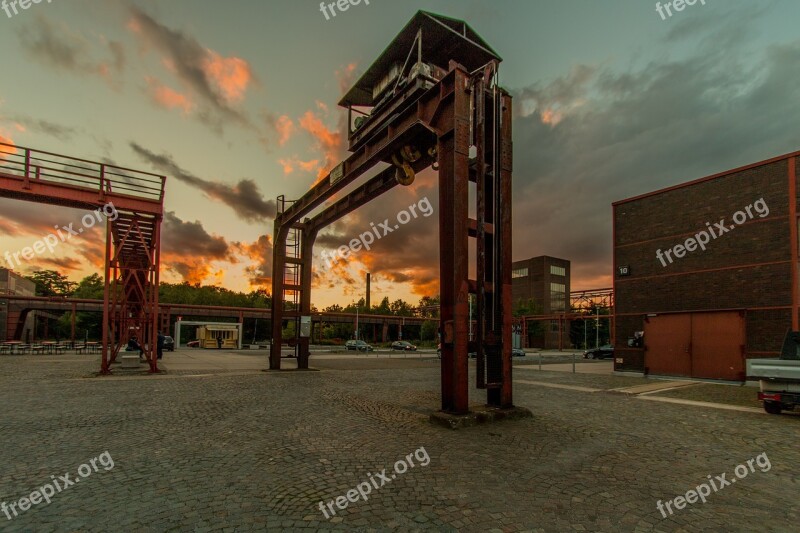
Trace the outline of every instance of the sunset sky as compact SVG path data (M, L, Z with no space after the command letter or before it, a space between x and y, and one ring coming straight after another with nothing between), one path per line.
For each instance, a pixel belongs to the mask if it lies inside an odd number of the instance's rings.
M467 21L502 57L501 82L514 96L514 260L545 254L572 260L572 289L603 288L611 285L611 202L800 149L800 3L795 0L706 0L662 20L650 0L427 0L370 0L326 20L316 0L160 0L146 1L57 0L36 4L10 18L0 10L0 141L168 175L162 271L163 281L213 284L244 291L269 286L275 197L298 198L323 174L347 155L344 116L335 103L419 8ZM313 302L319 307L352 301L363 294L363 274L373 272L373 303L385 296L413 301L439 292L437 216L417 219L331 270L318 258ZM437 208L435 174L428 170L409 188L399 187L334 226L318 240L317 251L333 249L425 197ZM0 252L22 250L58 226L77 220L85 213L0 198ZM56 269L76 280L102 269L102 234L91 231L14 270Z

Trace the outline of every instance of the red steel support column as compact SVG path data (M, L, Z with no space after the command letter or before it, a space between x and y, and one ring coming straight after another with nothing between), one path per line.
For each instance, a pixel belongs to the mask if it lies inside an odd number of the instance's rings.
M155 373L159 372L158 366L157 345L159 326L159 297L160 275L160 245L161 217L154 217L153 224L153 241L151 245L153 249L150 255L152 262L150 266L151 272L149 277L152 283L150 288L151 292L148 308L151 314L150 318L152 326L151 337L151 372Z
M440 328L442 336L442 358L441 373L442 395L442 410L455 414L468 413L469 401L468 350L468 296L469 292L468 271L468 210L470 119L470 98L467 91L468 75L463 69L451 63L453 86L441 88L452 91L451 101L445 113L452 113L451 129L440 132L438 141L439 171L440 254L441 306Z
M499 136L499 178L495 195L499 197L495 219L500 227L495 227L495 237L499 244L498 272L495 273L495 297L500 302L502 357L502 384L500 389L488 389L487 394L488 405L505 408L513 406L512 361L511 354L512 332L512 282L511 277L512 255L512 181L513 159L512 130L512 100L511 96L498 90L497 94L501 94L499 116L501 121Z
M103 308L102 341L102 351L101 374L110 374L108 353L110 348L109 336L109 327L111 318L110 293L110 286L112 282L110 275L112 240L112 222L107 218L106 231L105 262L104 273L104 295L103 300L104 304ZM72 335L72 341L75 342L75 315L73 312ZM75 308L73 303L73 310Z
M792 292L791 302L792 300L792 331L796 331L800 330L800 316L798 312L800 284L798 269L798 220L797 197L796 158L791 156L788 161L788 174L789 208L791 264Z
M270 357L270 370L280 370L281 366L282 332L282 326L284 310L283 294L284 290L284 270L286 259L286 240L291 225L282 226L280 213L275 220L273 247L273 264L272 297L271 315L272 329L272 339Z
M313 265L313 249L317 235L317 231L309 228L302 229L301 258L302 258L301 275L300 316L311 316L311 285ZM309 365L310 349L311 338L300 338L299 323L296 330L296 334L298 338L298 358L297 365L298 369L308 369Z

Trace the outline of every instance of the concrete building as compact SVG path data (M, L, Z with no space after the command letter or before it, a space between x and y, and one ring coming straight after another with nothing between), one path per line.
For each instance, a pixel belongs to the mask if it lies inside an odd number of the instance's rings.
M614 232L615 348L615 369L650 374L741 381L745 379L745 358L778 357L786 330L798 328L798 175L797 152L615 203L613 207Z
M0 267L0 295L35 296L35 284L31 281L3 267ZM29 313L26 319L22 332L22 339L32 335L35 322L35 313ZM8 315L8 310L7 301L0 300L0 325L7 325ZM0 328L0 337L5 337L6 332L6 328ZM0 338L0 340L9 340L11 339Z
M527 260L512 262L512 298L514 307L532 300L537 307L536 314L556 314L569 312L570 282L570 261L548 256L539 256ZM550 323L545 323L537 334L529 336L528 347L559 348L558 321L554 320Z

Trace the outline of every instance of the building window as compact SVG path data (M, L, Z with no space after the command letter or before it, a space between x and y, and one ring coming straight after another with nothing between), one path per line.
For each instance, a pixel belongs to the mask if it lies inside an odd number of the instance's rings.
M550 283L551 301L551 311L566 311L566 299L565 284L559 283Z
M526 277L529 275L528 268L521 268L523 269L518 269L512 270L512 279L514 279Z
M566 274L566 268L564 267L557 266L551 265L550 270L551 275L560 276L565 276Z

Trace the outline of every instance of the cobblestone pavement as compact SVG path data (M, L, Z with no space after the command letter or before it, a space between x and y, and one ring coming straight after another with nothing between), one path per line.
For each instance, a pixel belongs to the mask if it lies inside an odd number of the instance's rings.
M2 476L0 480L0 502L15 502L57 476L77 472L80 465L108 450L115 468L101 470L8 521L1 513L1 531L230 531L285 530L646 531L796 531L798 522L800 415L773 416L642 401L616 392L583 392L518 383L515 387L516 404L532 409L535 418L453 431L430 425L426 416L439 405L438 361L410 360L344 362L320 361L320 372L170 372L166 359L167 375L118 378L89 378L97 363L86 356L0 358ZM663 519L655 502L671 500L724 471L733 477L734 467L766 451L772 466L768 472L755 472L699 502ZM395 462L422 447L430 456L430 465L414 467L326 521L318 505L338 498L384 468L391 474ZM607 377L518 371L518 378L581 384ZM471 391L476 404L485 397L482 391Z

